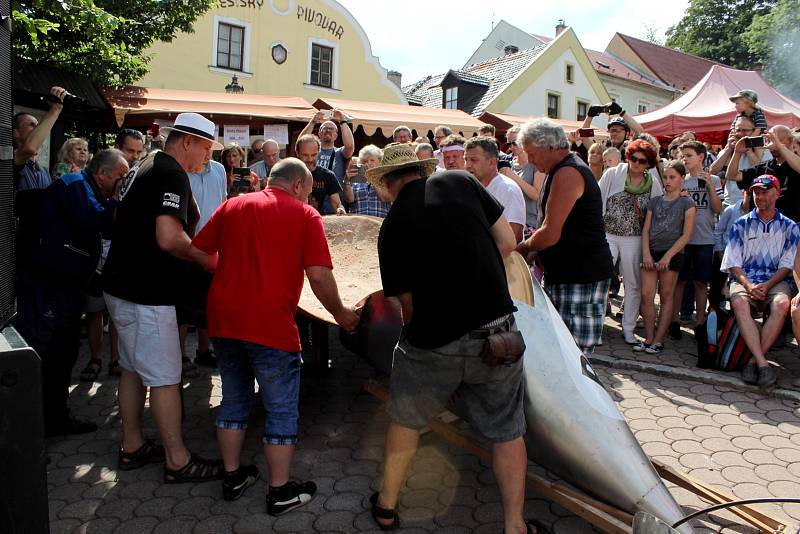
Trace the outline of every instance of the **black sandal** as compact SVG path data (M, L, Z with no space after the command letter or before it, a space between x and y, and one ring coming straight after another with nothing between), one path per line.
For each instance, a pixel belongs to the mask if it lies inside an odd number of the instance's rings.
M370 498L371 508L371 514L376 523L381 530L386 531L398 529L400 526L400 520L394 509L388 509L380 507L377 503L379 495L379 492L375 492ZM390 519L394 521L390 524L386 525L379 522L378 519Z
M124 471L134 470L149 464L164 461L165 455L163 446L156 444L154 440L150 439L146 439L141 447L133 452L124 452L121 447L118 452L118 468Z
M165 466L164 473L164 479L165 483L185 483L204 482L223 479L225 471L221 460L211 460L203 458L197 454L191 453L189 461L182 468L174 470L170 469Z
M97 378L102 367L102 361L98 358L91 358L83 370L80 375L80 380L84 382L94 382Z
M118 359L110 361L109 366L108 372L109 376L113 376L117 377L121 376L122 370L121 364Z

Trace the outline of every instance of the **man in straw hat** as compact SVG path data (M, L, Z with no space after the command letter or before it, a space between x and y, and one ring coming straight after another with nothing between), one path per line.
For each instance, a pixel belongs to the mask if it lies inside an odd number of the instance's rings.
M381 489L371 497L371 514L382 530L397 528L399 519L394 511L406 471L418 445L419 431L440 412L456 390L472 426L493 444L493 466L502 497L506 533L526 533L523 515L526 452L522 437L524 433L522 361L490 368L479 357L489 335L515 329L512 312L516 311L508 292L502 257L514 250L515 237L500 205L475 178L463 171L447 171L428 177L436 166L436 158L418 160L410 146L401 143L386 146L381 165L367 171L367 179L376 187L385 188L394 203L380 230L378 247L384 295L399 297L405 329L394 351L389 404L390 424L386 439L384 477Z
M211 121L196 113L182 113L177 116L173 127L163 129L169 132L163 150L147 157L135 171L128 174L122 187L114 228L114 237L104 269L104 294L110 315L117 327L122 372L118 392L122 426L122 441L118 457L120 470L132 470L150 463L165 461L164 482L193 482L220 479L223 473L221 462L207 460L189 452L183 442L181 428L181 354L175 307L186 260L195 261L208 270L213 270L217 259L191 246L191 236L200 215L193 198L187 172L200 172L212 151L223 147L215 141L215 128ZM147 386L150 388L150 406L164 446L143 437L141 422Z

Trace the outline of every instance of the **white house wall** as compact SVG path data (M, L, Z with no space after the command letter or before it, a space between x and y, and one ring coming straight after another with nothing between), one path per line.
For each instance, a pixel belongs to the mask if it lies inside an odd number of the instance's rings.
M630 82L611 76L600 74L600 78L612 98L618 103L628 112L632 115L638 114L638 104L642 103L647 105L647 112L652 111L665 105L671 102L673 94L668 91L662 91L655 88L650 88L641 84Z
M567 50L542 73L507 109L495 111L518 115L537 116L546 116L547 93L552 92L560 95L560 114L559 119L572 120L577 120L577 106L578 100L587 102L591 105L600 104L600 96L596 94L571 50ZM565 69L568 62L574 66L574 83L570 84L565 81ZM605 117L601 116L596 118L593 124L599 127L605 127L606 123Z
M518 47L520 51L540 45L542 42L529 34L506 22L501 20L494 28L464 65L464 67L504 55L504 50L505 46L513 45Z

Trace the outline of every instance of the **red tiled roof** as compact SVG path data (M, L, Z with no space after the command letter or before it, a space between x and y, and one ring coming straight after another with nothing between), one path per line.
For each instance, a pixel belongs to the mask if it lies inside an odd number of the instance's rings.
M722 65L716 62L685 53L619 33L616 33L662 81L673 86L681 91L685 91L691 88L705 76L713 65Z

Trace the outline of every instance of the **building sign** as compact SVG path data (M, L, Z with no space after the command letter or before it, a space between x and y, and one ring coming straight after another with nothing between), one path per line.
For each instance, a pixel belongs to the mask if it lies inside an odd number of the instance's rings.
M227 123L224 127L224 145L235 143L241 146L249 146L249 125L228 125Z
M297 18L303 20L320 28L326 30L338 39L341 40L344 29L341 24L329 18L321 12L311 8L307 8L298 4L297 9Z
M271 139L276 141L280 145L288 145L289 141L288 128L288 124L266 124L264 127L264 139Z
M265 3L265 0L219 0L219 7L224 8L228 8L239 7L244 8L248 7L261 9Z

